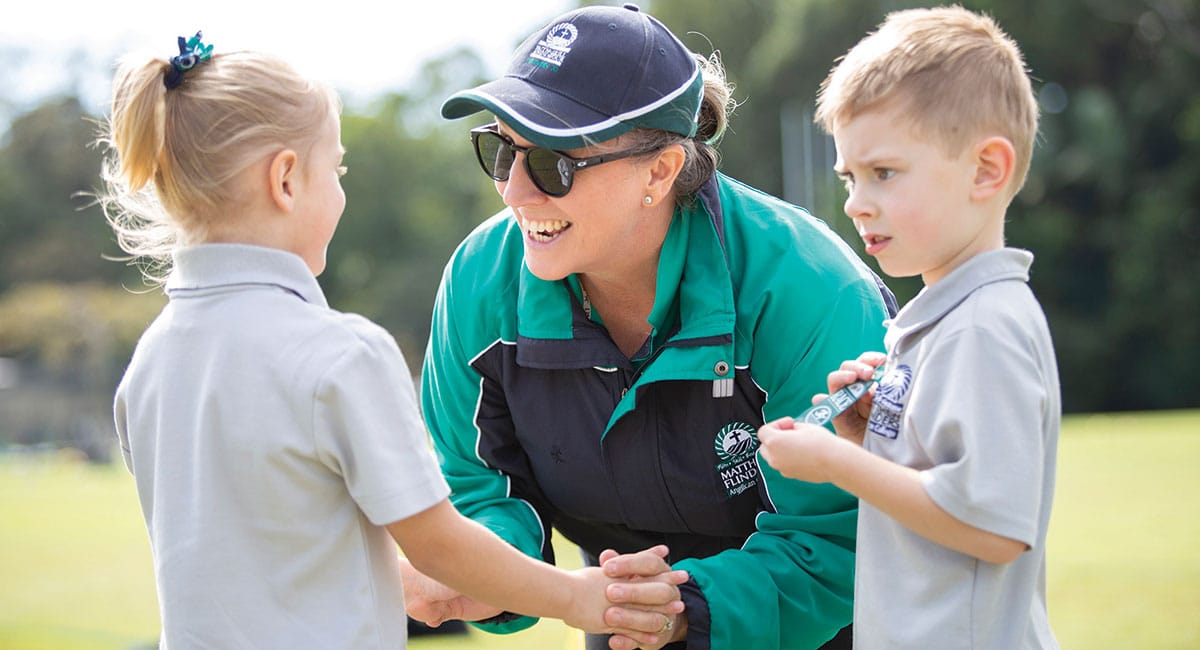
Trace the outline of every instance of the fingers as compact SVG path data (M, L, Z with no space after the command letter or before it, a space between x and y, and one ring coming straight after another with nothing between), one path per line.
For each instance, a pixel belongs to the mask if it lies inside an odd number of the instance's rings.
M869 366L873 369L882 365L886 362L887 357L885 353L874 351L861 353L857 360L858 361Z
M423 623L431 627L437 627L443 622L448 619L444 604L425 601L417 601L415 602L406 602L406 614L410 617Z
M759 430L769 428L779 430L790 430L795 428L796 424L795 420L790 416L784 416L782 417L767 423Z
M860 380L859 371L860 366L855 362L849 361L843 363L843 367L830 373L827 377L827 386L830 394L848 385ZM847 368L847 364L855 364L853 367Z
M635 583L615 583L607 586L605 594L609 602L616 604L629 604L658 611L677 613L681 611L683 606L680 593L677 585L686 582L687 575L684 571L672 572L672 574L682 574L683 582L665 582L651 581Z
M605 575L616 578L632 576L655 576L671 569L665 559L668 553L667 547L661 545L631 554L619 555L607 550L601 553L601 560Z
M627 636L621 635L614 635L609 638L609 646L611 650L655 650L662 647L662 643L656 642L637 641Z
M876 366L881 364L887 357L879 358L867 355L876 355L880 353L864 353L859 359L843 361L839 369L828 374L827 379L828 391L832 393L845 386L863 380L869 380L873 376ZM878 361L878 363L869 363L862 360L865 356L872 362Z
M612 626L616 634L636 642L636 645L625 645L613 646L610 642L610 647L655 647L669 641L676 623L676 615L616 607L612 607L605 611L604 619L606 624Z
M668 557L669 553L669 548L665 545L659 545L642 550L642 553L648 553L664 559ZM612 549L606 549L599 554L598 559L599 564L603 566L611 560L620 556L618 552ZM617 577L617 574L608 573L612 577ZM647 562L653 563L652 559ZM621 566L621 563L615 566Z

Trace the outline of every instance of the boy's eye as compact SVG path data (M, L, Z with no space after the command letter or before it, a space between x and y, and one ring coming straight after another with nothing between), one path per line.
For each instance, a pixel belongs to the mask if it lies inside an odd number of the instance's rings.
M891 178L895 175L895 170L887 168L878 168L875 170L875 174L878 180L887 180Z
M853 188L854 182L854 178L852 173L846 172L838 172L837 175L840 179L845 187L848 191Z

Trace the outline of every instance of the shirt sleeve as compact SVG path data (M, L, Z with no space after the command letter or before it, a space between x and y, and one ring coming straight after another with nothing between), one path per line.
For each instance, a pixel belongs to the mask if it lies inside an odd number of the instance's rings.
M114 396L113 410L115 430L125 466L129 472L133 473L133 465L128 433L128 411L126 397L126 385L127 379L123 378L119 384Z
M959 331L937 342L922 363L921 373L935 380L922 383L937 389L914 392L908 408L913 432L935 465L921 473L924 486L931 499L956 518L972 526L1034 546L1038 535L1042 486L1045 479L1045 440L1042 423L1047 398L1044 381L1030 346L999 327L976 327Z
M385 525L428 509L448 496L449 488L437 468L424 427L420 419L412 380L399 348L389 334L374 326L359 325L357 338L326 370L317 385L313 411L315 445L323 461L341 474L351 495L369 520L376 525Z

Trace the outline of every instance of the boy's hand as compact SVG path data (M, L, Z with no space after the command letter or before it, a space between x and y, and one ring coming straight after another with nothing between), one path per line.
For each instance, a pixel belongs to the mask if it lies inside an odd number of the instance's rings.
M861 446L872 408L875 389L873 385L867 392L845 411L832 420L834 428L839 436ZM886 361L886 355L879 352L864 352L855 360L844 361L839 369L832 372L827 376L828 391L832 393L848 385L858 381L871 379L877 367L882 366ZM822 393L813 397L814 404L828 396Z
M796 421L790 417L784 417L766 424L758 429L758 438L761 444L760 451L765 461L785 476L814 483L833 482L830 473L829 458L840 445L846 445L847 441L831 434L827 429L816 425Z

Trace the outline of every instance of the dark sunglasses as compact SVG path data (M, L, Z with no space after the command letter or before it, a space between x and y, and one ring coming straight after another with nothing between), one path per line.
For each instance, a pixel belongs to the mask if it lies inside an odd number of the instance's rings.
M632 149L579 159L558 151L535 146L525 147L517 145L508 137L498 132L498 125L494 123L470 130L470 134L477 158L482 168L489 177L497 181L509 181L516 151L524 154L524 166L531 180L540 191L552 197L563 197L571 190L576 171L600 164L651 152L641 149Z

